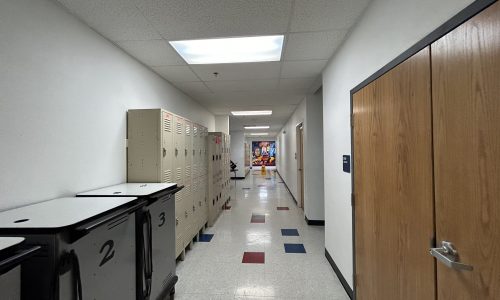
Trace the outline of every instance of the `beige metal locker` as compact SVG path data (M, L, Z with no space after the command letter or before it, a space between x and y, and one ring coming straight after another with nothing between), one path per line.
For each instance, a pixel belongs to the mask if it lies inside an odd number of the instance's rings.
M185 128L184 143L184 149L183 151L185 168L184 166L184 176L185 190L186 190L184 202L186 223L185 230L185 244L188 245L192 240L195 234L194 214L195 208L193 205L193 197L192 174L192 164L193 160L192 153L193 140L192 131L192 127L193 125L191 121L184 119Z
M129 110L127 116L127 139L128 144L127 153L127 182L172 182L172 154L174 149L171 144L172 140L172 114L160 109L145 109L143 110Z
M128 182L176 182L179 186L184 184L185 188L176 194L175 214L176 218L176 256L182 255L185 248L205 225L208 217L207 180L207 128L192 122L182 117L161 109L138 109L129 111L127 116L128 122L128 148L127 152Z
M208 181L208 225L212 227L228 200L229 193L228 192L229 185L227 184L228 178L229 162L227 154L229 152L228 135L220 132L212 132L208 134L208 173L207 177Z

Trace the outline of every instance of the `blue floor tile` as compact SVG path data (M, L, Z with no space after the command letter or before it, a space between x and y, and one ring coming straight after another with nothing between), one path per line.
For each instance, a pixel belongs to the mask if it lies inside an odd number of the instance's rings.
M286 254L287 253L306 253L306 251L303 244L289 244L285 243L284 246Z
M199 238L199 242L210 242L214 235L215 234L200 234Z
M299 236L298 230L296 229L281 229L281 232L282 236Z

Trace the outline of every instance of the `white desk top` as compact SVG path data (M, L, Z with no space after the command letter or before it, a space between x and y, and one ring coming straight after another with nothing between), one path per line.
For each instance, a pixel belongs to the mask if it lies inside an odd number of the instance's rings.
M20 244L21 243L25 240L25 238L19 237L0 237L0 252L7 249Z
M153 194L176 186L176 183L124 183L99 189L81 193L77 194L77 196L132 196L136 197L152 195Z
M132 197L113 197L79 198L76 197L72 198L61 198L22 207L6 211L0 213L0 228L59 228L73 225L91 218L102 213L109 211L136 200L138 198Z

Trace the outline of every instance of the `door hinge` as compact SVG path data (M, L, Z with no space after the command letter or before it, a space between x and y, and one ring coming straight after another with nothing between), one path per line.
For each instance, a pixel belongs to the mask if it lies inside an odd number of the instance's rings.
M355 204L355 196L353 192L351 195L351 206L355 207L354 206Z

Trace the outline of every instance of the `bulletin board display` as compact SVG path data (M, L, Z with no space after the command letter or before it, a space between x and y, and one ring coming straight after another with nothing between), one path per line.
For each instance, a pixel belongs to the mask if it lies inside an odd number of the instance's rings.
M276 143L273 141L252 141L252 166L276 166Z

